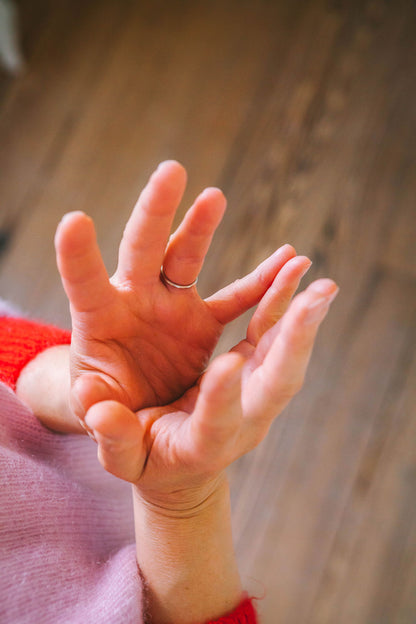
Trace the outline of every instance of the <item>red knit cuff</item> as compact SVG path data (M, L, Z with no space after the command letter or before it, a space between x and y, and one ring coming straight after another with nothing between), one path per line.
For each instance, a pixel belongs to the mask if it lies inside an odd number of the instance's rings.
M27 363L42 351L49 347L62 344L70 344L71 340L71 333L53 326L13 317L4 317L0 319L0 380L7 384L14 390L17 380L21 371Z
M207 622L207 624L257 624L258 622L256 611L250 598L245 598L240 604L233 612L214 621Z

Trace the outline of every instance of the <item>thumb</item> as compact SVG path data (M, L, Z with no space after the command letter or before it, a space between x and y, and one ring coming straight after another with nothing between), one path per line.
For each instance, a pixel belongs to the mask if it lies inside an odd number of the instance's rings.
M116 398L121 400L121 396L117 397L115 390L98 374L94 373L82 373L73 384L71 391L70 399L71 409L82 424L86 413L90 407L96 403Z
M119 478L133 483L137 483L142 473L147 457L146 447L144 441L144 428L136 415L124 405L115 401L105 401L94 404L88 411L85 418L86 426L91 429L98 446L98 458L103 467L109 472Z

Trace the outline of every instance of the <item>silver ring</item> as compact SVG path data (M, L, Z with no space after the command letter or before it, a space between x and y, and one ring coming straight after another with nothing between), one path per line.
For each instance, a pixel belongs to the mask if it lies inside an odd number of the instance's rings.
M167 277L164 271L163 265L162 264L160 272L162 281L166 284L178 289L188 289L196 285L198 281L198 277L191 283L186 285L182 285L174 282Z

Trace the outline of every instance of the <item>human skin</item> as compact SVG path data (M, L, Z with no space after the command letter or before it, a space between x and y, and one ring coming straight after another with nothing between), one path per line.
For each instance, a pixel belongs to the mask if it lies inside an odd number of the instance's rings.
M192 283L199 273L213 235L224 213L226 201L221 191L215 188L205 189L196 199L178 229L169 237L171 226L186 185L186 171L176 161L166 161L159 166L142 192L126 226L120 246L118 267L114 275L109 278L98 248L92 221L82 212L67 214L59 226L55 238L58 266L71 307L72 327L71 371L73 411L82 418L89 407L98 401L108 399L120 401L133 410L149 406L166 404L182 395L199 377L206 367L225 325L262 300L262 306L248 329L247 338L254 342L263 330L262 323L269 325L280 316L310 263L306 257L295 258L296 252L290 244L281 247L250 274L204 300L199 295L196 287L182 291L165 285L160 278L160 268L163 263L167 277L180 284ZM292 258L290 269L279 276L283 267Z
M159 275L161 263L170 279L181 284L191 283L200 271L209 243L225 209L225 201L219 189L208 189L200 195L171 239L168 233L187 178L180 164L170 161L159 167L141 196L126 227L119 254L119 267L109 280L96 244L92 222L82 213L71 213L58 229L56 243L59 270L71 305L73 336L71 347L52 347L36 357L20 374L16 390L48 428L63 432L80 432L79 417L98 443L98 458L106 470L132 483L138 562L146 582L151 620L163 624L183 624L215 618L233 609L241 599L242 591L232 545L228 486L224 471L227 466L259 443L266 435L271 423L301 387L318 329L339 289L330 279L319 279L291 300L310 261L285 244L250 275L203 301L194 287L183 291L164 284ZM244 339L229 352L218 357L206 366L224 325L258 302Z

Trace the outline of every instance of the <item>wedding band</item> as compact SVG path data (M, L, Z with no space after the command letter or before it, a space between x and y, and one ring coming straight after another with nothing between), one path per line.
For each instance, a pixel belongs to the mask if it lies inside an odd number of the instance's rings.
M198 281L198 276L192 283L185 285L179 284L175 282L174 282L167 277L164 271L163 264L160 271L161 275L161 278L164 283L178 289L188 289L194 286L195 286Z

